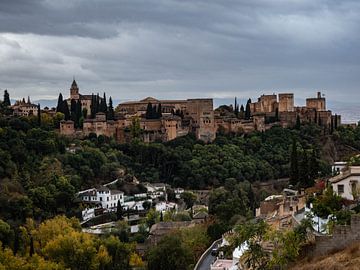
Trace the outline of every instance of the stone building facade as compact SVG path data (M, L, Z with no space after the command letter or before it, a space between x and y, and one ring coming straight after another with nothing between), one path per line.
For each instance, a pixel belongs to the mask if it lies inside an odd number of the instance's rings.
M24 98L21 100L16 101L14 105L11 106L14 115L17 116L30 116L32 115L37 116L38 112L38 107L36 104L32 104L29 96L27 101L26 102Z
M81 100L83 107L88 109L88 118L84 120L82 130L76 131L70 121L61 121L60 132L65 135L73 135L78 132L85 136L92 134L113 137L120 142L129 142L132 138L132 127L134 119L138 119L140 131L139 137L143 142L169 141L192 132L197 139L207 142L213 141L216 137L217 132L232 133L248 133L256 131L262 132L269 129L275 125L279 125L285 128L295 126L298 119L303 123L315 123L327 129L331 128L336 122L339 127L341 120L340 116L332 115L332 111L326 110L326 101L319 91L316 98L307 98L305 107L294 107L294 93L284 93L260 96L256 102L250 103L250 118L246 119L229 115L223 115L213 108L213 100L208 98L200 99L174 100L160 100L150 97L137 101L129 101L121 103L117 106L114 120L106 120L105 113L97 113L95 119L90 119L89 114L91 110L91 95L80 95L75 79L71 85L69 103L72 99ZM146 114L149 104L158 110L161 104L161 115L148 119Z

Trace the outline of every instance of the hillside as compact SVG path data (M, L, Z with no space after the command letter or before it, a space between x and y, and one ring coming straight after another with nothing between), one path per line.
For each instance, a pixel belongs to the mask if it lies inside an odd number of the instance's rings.
M289 269L295 270L312 270L325 269L329 270L336 269L346 269L350 270L354 269L359 269L360 263L360 241L359 243L352 245L346 249L327 256L317 257L310 259L305 259L300 261L294 266Z

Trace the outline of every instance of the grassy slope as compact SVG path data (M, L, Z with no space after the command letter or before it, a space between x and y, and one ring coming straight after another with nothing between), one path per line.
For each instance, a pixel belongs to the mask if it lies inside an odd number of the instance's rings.
M346 269L350 270L354 269L360 269L360 241L359 243L352 245L345 249L329 255L321 257L317 257L310 259L305 259L299 262L294 266L290 267L290 269L299 270L313 270L324 269L329 270Z

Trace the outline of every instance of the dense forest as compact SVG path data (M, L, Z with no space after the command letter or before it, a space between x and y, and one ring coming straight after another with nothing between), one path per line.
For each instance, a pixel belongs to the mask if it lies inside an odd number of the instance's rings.
M126 171L127 175L134 175L141 181L164 182L176 187L200 189L223 186L227 179L235 179L235 183L246 181L251 182L290 177L290 155L293 142L296 141L299 153L306 151L316 154L320 174L329 174L329 166L320 159L321 148L319 142L322 131L315 126L305 126L298 130L293 130L276 127L264 133L256 133L246 136L219 135L213 143L207 144L195 140L191 135L166 143L157 143L147 144L137 141L127 144L119 144L110 138L91 136L85 140L72 140L59 136L55 129L43 128L29 118L0 118L0 166L1 190L0 201L2 205L0 215L7 220L24 220L28 217L48 218L57 214L72 214L72 204L75 193L82 188L88 188L117 178L121 171ZM65 148L74 143L78 148L76 153L69 153ZM301 164L301 155L299 155L299 164Z

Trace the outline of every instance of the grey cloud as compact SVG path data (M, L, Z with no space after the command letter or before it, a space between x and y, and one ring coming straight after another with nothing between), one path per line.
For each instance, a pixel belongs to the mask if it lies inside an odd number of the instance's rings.
M14 88L15 96L27 95L28 90L38 97L56 96L59 90L67 91L71 78L75 75L84 91L91 92L106 90L108 94L120 99L141 97L151 95L170 98L202 96L227 97L237 95L244 98L248 96L255 97L260 93L293 90L299 98L311 94L320 89L326 91L329 98L345 100L349 95L360 97L358 90L360 69L359 64L359 50L360 2L353 0L296 0L292 1L282 0L230 0L226 1L206 0L141 0L122 1L116 0L82 0L66 1L52 0L18 1L2 0L0 4L0 61L6 65L0 66L0 88Z

